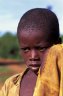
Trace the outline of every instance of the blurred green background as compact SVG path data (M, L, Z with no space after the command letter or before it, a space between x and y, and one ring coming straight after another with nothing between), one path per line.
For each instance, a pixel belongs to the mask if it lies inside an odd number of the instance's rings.
M2 36L0 38L0 58L6 58L19 59L20 58L19 53L19 46L17 38L17 36L12 34L13 33L7 32ZM63 35L61 35L62 41L63 43Z
M19 59L20 58L19 53L19 48L18 45L19 47L18 43L17 36L12 34L13 33L7 32L2 36L0 38L0 58L6 58Z

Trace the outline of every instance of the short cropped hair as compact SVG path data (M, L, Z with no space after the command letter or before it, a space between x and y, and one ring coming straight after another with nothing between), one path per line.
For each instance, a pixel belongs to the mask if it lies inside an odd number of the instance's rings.
M33 9L32 9L26 12L21 18L18 25L17 30L17 35L19 36L21 35L19 35L22 30L24 29L25 30L29 29L34 30L32 29L36 28L49 35L51 40L51 36L53 41L53 42L57 41L60 35L59 30L59 24L58 19L55 13L48 9L44 8L35 8Z

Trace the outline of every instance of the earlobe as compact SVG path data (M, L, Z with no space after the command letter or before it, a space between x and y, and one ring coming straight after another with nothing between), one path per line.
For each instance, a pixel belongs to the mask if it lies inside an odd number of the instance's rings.
M55 45L56 44L61 44L62 42L62 40L60 36L57 41L56 39Z
M63 43L62 42L61 36L59 39L59 44Z

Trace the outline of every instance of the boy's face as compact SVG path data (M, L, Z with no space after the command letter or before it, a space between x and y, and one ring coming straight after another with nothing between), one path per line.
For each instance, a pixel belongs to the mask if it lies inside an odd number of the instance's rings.
M27 66L35 72L37 72L42 63L43 59L44 59L44 55L46 51L51 45L48 40L47 42L44 37L44 35L40 30L34 29L32 30L23 30L20 34L19 39L20 49L22 53L21 54L23 57ZM45 36L47 36L46 34Z

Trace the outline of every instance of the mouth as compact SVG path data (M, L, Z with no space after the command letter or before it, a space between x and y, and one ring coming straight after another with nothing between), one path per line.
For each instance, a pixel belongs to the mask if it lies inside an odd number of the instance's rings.
M38 70L40 66L40 64L32 64L31 66L31 63L28 67L33 70Z

